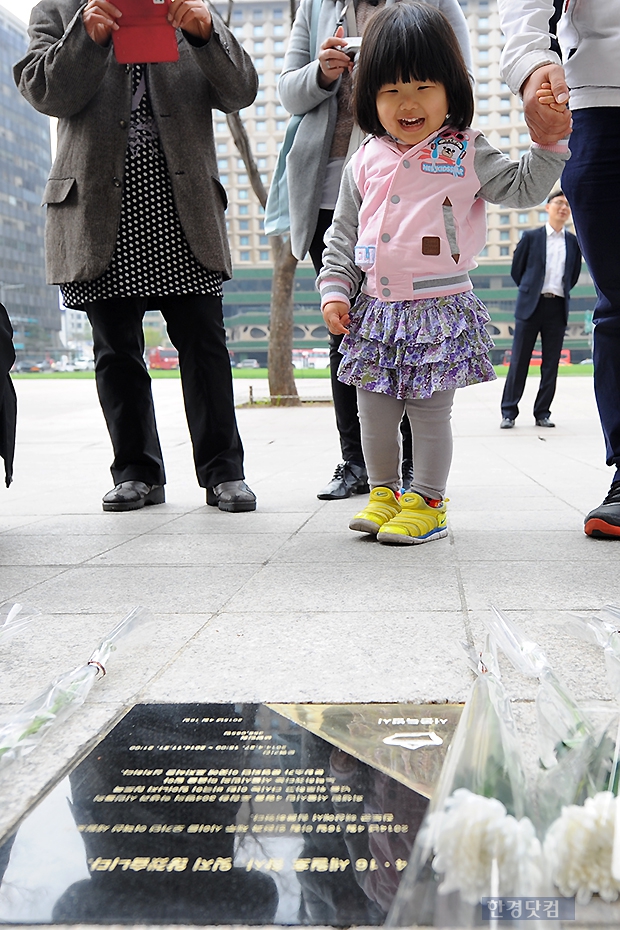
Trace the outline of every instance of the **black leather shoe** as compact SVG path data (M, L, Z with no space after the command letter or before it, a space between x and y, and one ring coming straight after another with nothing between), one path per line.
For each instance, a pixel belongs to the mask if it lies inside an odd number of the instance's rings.
M413 480L414 475L413 462L411 459L403 459L402 464L402 489L406 491L410 490Z
M505 416L501 421L500 425L500 429L512 429L515 425L515 419L510 418Z
M319 500L337 500L347 498L354 494L360 494L369 492L367 472L365 466L349 462L345 462L338 465L330 482L317 496Z
M537 427L551 428L555 428L556 424L554 423L548 418L535 419L535 423Z
M103 510L114 512L130 511L140 509L147 505L161 504L165 502L165 492L163 486L145 484L143 481L130 480L119 483L103 497L102 502Z
M212 488L208 488L206 494L206 501L208 505L218 507L221 511L232 512L256 511L256 496L242 479L220 483Z
M597 538L620 538L620 481L611 484L610 490L601 505L587 515L584 522L584 530L587 535Z

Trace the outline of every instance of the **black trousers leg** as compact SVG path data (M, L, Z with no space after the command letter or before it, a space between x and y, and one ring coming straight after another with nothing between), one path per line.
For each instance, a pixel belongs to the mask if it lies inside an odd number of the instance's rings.
M153 485L164 485L166 479L156 423L151 390L151 380L144 361L144 340L142 322L147 305L147 298L111 298L89 302L83 306L92 325L96 384L99 398L112 443L114 455L111 471L115 484L130 480L140 480Z
M524 391L530 360L539 331L538 309L529 320L516 320L510 365L506 378L501 404L501 411L504 418L516 419L519 412L518 405Z
M179 353L179 362L186 415L192 441L196 473L200 486L208 488L225 481L243 479L243 449L236 422L231 369L224 328L221 298L208 295L186 295L170 297L154 297L149 299L149 309L159 309L166 320L169 337Z
M343 337L330 334L330 369L332 393L334 404L337 428L338 429L343 460L364 466L357 401L357 389L338 381L337 372L342 357L339 352L339 347ZM332 223L333 210L320 210L315 233L309 251L317 276L321 269L321 260L324 247L324 236L327 229Z
M544 419L550 417L550 406L555 394L558 369L566 327L564 316L564 299L559 297L554 299L544 299L545 304L540 326L542 350L541 379L534 405L533 411L535 419Z

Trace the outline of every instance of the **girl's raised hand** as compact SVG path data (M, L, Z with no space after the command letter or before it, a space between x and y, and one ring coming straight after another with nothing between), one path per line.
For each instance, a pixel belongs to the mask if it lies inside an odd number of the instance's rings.
M322 314L325 322L330 332L334 335L339 335L348 334L349 330L346 328L350 322L349 312L349 308L347 304L337 301L330 301L325 304L322 310Z
M320 85L325 88L334 82L346 71L352 70L353 60L342 49L346 42L344 35L344 30L341 25L336 31L335 35L327 38L319 48L318 59L320 69L319 80Z

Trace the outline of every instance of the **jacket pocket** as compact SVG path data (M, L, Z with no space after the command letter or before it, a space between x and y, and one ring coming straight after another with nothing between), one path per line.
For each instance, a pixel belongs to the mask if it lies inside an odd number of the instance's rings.
M50 178L46 185L43 196L42 205L63 203L68 198L69 194L76 183L76 178Z
M219 179L213 176L212 179L222 201L224 210L226 210L228 205L228 199L226 191Z

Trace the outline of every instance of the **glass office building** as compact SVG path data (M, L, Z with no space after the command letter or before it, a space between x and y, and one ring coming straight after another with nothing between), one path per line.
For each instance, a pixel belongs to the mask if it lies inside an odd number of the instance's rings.
M28 42L26 28L20 20L0 6L0 299L7 308L13 324L15 345L17 350L33 347L52 347L59 344L60 316L57 288L45 285L44 244L45 212L41 202L51 162L49 118L35 111L22 97L15 86L12 70L14 63L24 55Z

